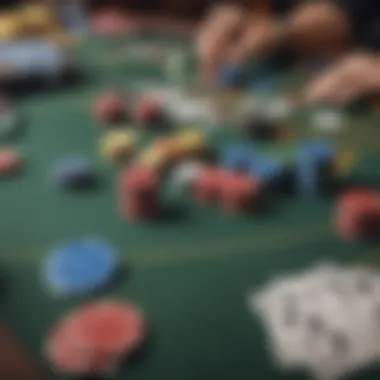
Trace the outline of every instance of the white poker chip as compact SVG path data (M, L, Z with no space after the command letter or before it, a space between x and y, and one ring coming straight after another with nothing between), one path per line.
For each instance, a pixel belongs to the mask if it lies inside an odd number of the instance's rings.
M266 113L269 117L277 119L286 118L290 114L292 110L292 106L290 102L290 101L285 98L278 98L270 101L265 105L264 105Z
M183 100L180 102L178 102L176 109L171 109L173 116L176 120L178 122L186 124L189 124L213 120L214 114L214 110L210 103L201 99L197 100L189 99L191 100Z
M341 131L344 125L344 119L343 115L339 112L335 110L320 110L311 115L311 124L314 129L321 132L328 132L335 133Z
M194 182L201 172L204 166L203 164L198 162L192 161L187 161L189 162L184 162L180 164L174 169L172 173L171 180L172 190L177 193L179 192L186 191Z

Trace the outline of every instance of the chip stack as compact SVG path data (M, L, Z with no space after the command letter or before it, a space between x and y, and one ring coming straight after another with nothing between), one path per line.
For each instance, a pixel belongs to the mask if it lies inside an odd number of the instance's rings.
M200 203L207 204L219 202L221 194L223 182L223 178L225 174L221 169L213 167L209 167L203 169L198 175L195 181L194 186L194 196Z
M120 189L120 205L122 214L130 220L135 221L144 221L153 219L157 217L159 212L159 175L155 169L141 166L136 166L121 174Z
M262 184L266 187L274 187L278 185L283 175L283 169L279 163L272 159L261 155L257 156L251 167L250 174L255 178L259 179Z
M156 100L148 98L141 98L135 106L134 113L134 121L139 125L146 127L161 126L164 118L163 107L161 103Z
M123 360L140 347L145 337L145 322L141 312L132 304L117 300L101 300L83 306L71 312L56 323L48 334L45 346L46 355L55 371L61 374L79 376L101 376L114 375Z
M255 160L255 155L254 150L250 147L246 145L242 144L235 144L227 147L222 154L222 164L225 169L232 172L249 172L251 167L254 166Z
M94 107L94 112L97 119L101 122L106 124L119 122L125 119L127 113L124 95L118 92L114 91L109 91L102 94L97 100Z
M296 186L300 194L308 196L319 195L325 194L330 191L334 183L335 175L333 172L333 167L336 151L330 143L323 141L313 141L304 143L300 146L296 160Z
M380 193L371 190L361 189L354 190L351 190L341 195L338 201L336 209L335 220L336 227L339 234L343 239L353 240L358 239L371 239L380 237Z
M228 212L249 212L253 210L253 207L257 205L259 198L260 186L260 182L251 176L244 174L228 173L223 178L223 183L221 195L221 207Z

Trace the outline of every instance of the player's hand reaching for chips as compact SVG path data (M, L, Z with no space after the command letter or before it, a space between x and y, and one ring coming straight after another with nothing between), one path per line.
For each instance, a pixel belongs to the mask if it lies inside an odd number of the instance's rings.
M240 64L255 55L273 49L277 42L279 34L279 28L277 22L268 18L257 15L253 18L251 12L246 12L243 8L232 6L217 7L213 10L201 29L197 41L197 50L201 71L202 79L207 81L214 80L219 69L226 63Z
M380 59L370 54L359 53L346 58L333 66L329 70L314 78L305 90L305 97L308 103L328 103L343 106L359 99L360 98L371 95L380 90Z
M197 52L201 70L201 75L203 79L208 81L214 79L218 67L226 58L228 53L233 45L234 37L240 33L245 26L246 16L241 8L233 6L222 6L213 9L201 28L197 40Z

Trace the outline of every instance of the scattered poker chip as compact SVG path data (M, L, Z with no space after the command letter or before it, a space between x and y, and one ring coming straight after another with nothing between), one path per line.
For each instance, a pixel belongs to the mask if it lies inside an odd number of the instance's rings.
M101 300L83 306L71 312L56 323L48 334L45 345L45 353L55 371L62 374L100 376L114 374L123 361L142 345L146 335L146 323L140 310L130 303L117 300Z
M104 157L110 161L116 163L123 162L130 157L134 150L137 138L135 133L131 131L110 131L101 139L100 148Z
M252 211L253 207L257 205L261 189L261 182L256 178L247 174L235 173L226 173L223 177L223 185L221 188L220 204L223 209L228 212L248 212Z
M0 149L0 177L7 177L15 174L18 173L21 168L22 164L22 158L16 150L10 149Z
M340 236L345 239L351 240L356 239L379 238L380 234L380 194L376 191L365 189L354 189L348 191L341 195L338 201L336 209L335 218L336 227Z
M116 91L110 91L102 94L97 100L94 107L94 111L96 118L101 122L106 123L116 123L121 121L125 118L127 113L126 106L126 101L124 95Z
M172 188L174 193L179 193L192 187L200 174L204 166L202 163L195 161L186 161L188 162L183 162L177 165L173 170L171 177L171 182Z
M150 147L141 153L137 159L137 165L145 167L150 167L159 169L165 166L167 162L167 158L162 150L160 150L155 147Z
M159 183L160 181L159 174L155 168L144 166L135 166L121 174L119 194L119 206L122 215L128 219L134 221L143 221L155 219L158 215L160 211Z
M73 155L62 158L56 163L54 165L52 169L52 179L55 184L61 187L72 189L86 189L94 186L96 182L96 177L94 169L90 160L85 155Z
M176 145L180 152L184 155L189 155L199 153L205 150L207 143L207 139L206 135L203 131L191 130L183 130L175 137Z
M113 278L116 272L118 264L117 254L114 250L107 242L96 239L84 238L84 239L72 241L54 250L47 258L44 263L43 270L44 283L54 294L61 295L84 295L98 290L107 286Z
M229 171L234 172L250 172L251 168L255 165L256 153L251 147L244 144L232 144L225 148L222 154L222 166Z
M309 196L325 194L330 190L334 183L337 174L333 172L334 162L336 155L336 149L334 145L327 141L319 140L305 142L300 145L296 160L296 183L297 189L300 194Z
M162 124L164 116L163 108L162 103L154 99L148 98L141 98L135 106L134 115L134 121L138 124L144 126L156 126Z
M273 99L266 104L265 111L266 115L270 118L276 120L280 120L285 118L289 116L289 115L292 111L292 105L290 100L286 98L282 97L278 98Z
M220 201L225 173L221 169L213 167L207 167L203 168L197 176L194 185L194 196L197 201L202 204L212 204Z
M342 114L336 110L324 109L326 110L320 110L311 115L311 123L313 128L319 132L336 133L341 131L344 125L344 118Z

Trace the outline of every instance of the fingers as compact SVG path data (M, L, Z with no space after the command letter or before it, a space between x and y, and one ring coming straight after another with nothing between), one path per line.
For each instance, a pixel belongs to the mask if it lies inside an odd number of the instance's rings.
M256 55L270 51L275 49L279 40L279 26L274 20L257 19L248 27L247 27L245 32L229 52L228 57L228 61L238 64L242 63Z
M294 10L288 17L286 21L288 30L287 33L293 49L299 53L307 55L312 54L317 54L320 56L326 55L328 57L337 55L348 45L351 35L350 24L344 12L332 2L315 2L305 3Z
M214 75L221 61L226 55L234 35L242 26L245 16L244 12L240 8L231 6L224 6L222 7L218 7L213 10L201 29L197 38L196 47L201 70L201 73L205 76L210 78Z

